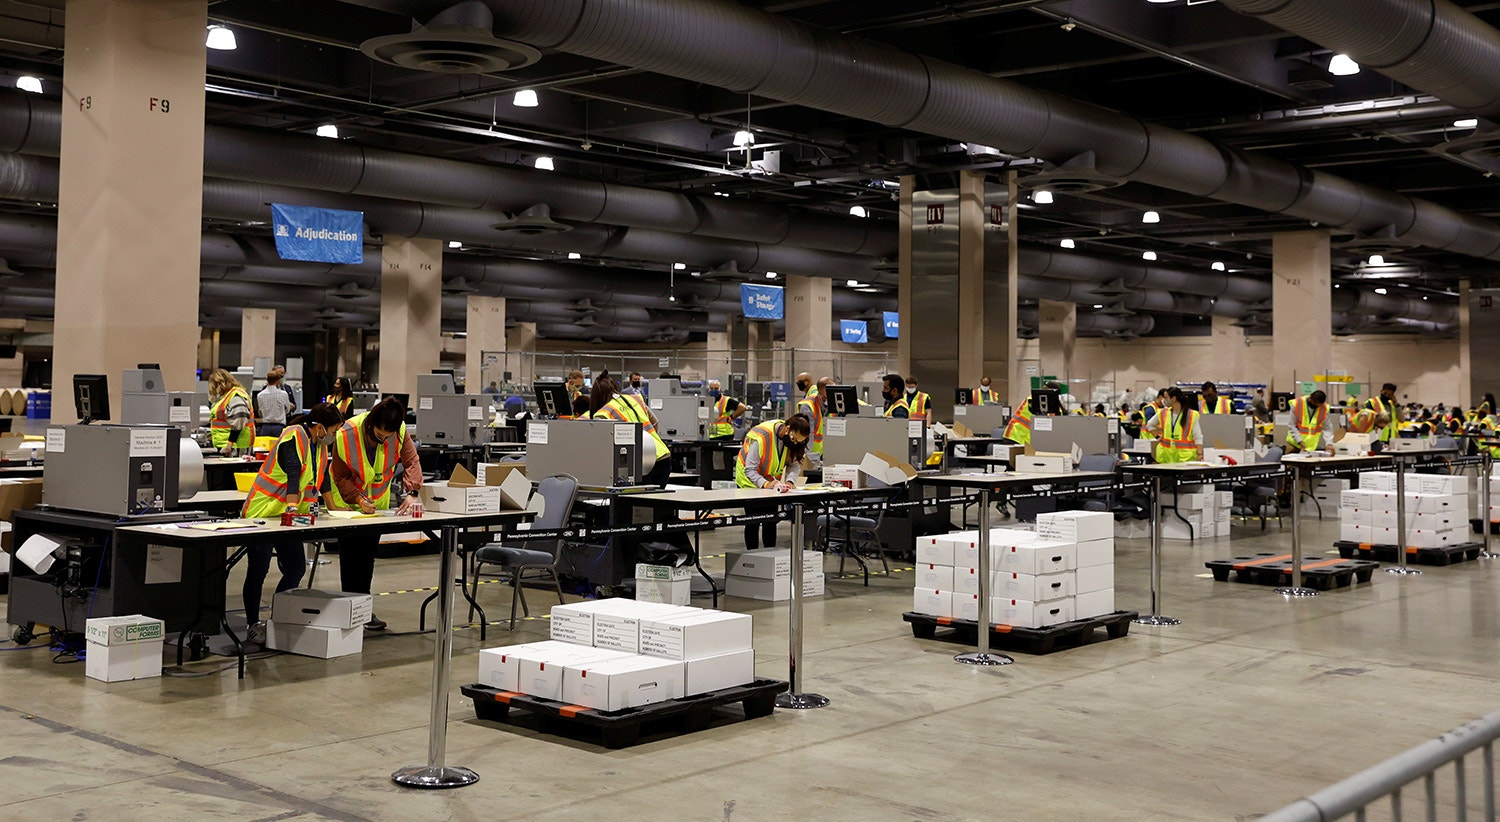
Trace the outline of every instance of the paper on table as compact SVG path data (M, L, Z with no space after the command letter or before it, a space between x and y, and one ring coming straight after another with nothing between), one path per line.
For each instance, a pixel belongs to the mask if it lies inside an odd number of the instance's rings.
M148 549L145 584L163 584L180 582L182 578L182 549L166 546L150 545Z
M22 543L16 552L17 558L38 573L43 574L47 572L55 561L53 553L61 544L40 534L34 534Z
M349 520L367 518L375 518L379 514L366 514L361 511L355 510L329 510L324 515L333 519Z
M195 523L184 526L191 529L210 531L219 531L253 529L257 527L254 523L242 522L207 522L203 523Z

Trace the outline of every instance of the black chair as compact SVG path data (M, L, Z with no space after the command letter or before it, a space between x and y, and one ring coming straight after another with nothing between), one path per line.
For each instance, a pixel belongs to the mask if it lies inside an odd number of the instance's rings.
M558 595L560 605L564 602L557 565L565 541L560 538L553 540L540 540L512 546L497 543L480 547L474 553L474 572L471 576L471 598L476 595L480 568L484 565L497 565L510 572L510 582L513 589L511 614L509 628L513 631L518 601L524 614L529 616L529 608L526 603L522 587L523 575L528 571L542 571L550 574ZM557 474L541 479L534 494L543 500L543 511L531 527L540 530L562 529L569 520L577 496L578 479L566 474Z

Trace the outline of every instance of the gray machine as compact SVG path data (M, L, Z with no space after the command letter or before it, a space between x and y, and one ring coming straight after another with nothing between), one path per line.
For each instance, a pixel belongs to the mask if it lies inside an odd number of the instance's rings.
M684 393L681 381L677 378L648 378L646 382L646 394L652 398L659 398L679 396Z
M652 396L649 400L649 407L658 420L657 432L666 441L689 441L706 439L706 427L712 412L713 403L704 397L682 395L661 397Z
M1255 446L1254 436L1255 434L1253 416L1233 414L1226 415L1214 414L1201 414L1199 418L1202 429L1204 446L1208 448L1239 449L1249 449Z
M445 374L418 375L417 418L417 433L423 442L429 444L476 444L482 441L480 433L488 423L489 400L482 394L456 394L452 376Z
M168 426L90 424L48 427L44 468L44 504L58 508L120 516L157 512L175 508L181 494L181 430ZM201 472L201 454L194 448L186 450L200 457L198 464ZM187 491L188 496L196 492L196 487Z
M1105 418L1073 415L1033 418L1031 445L1036 451L1047 452L1068 453L1076 445L1083 454L1097 454L1118 453L1120 446L1117 423L1114 427L1115 435L1111 441L1109 420Z
M1004 428L1010 417L1010 406L992 405L985 406L955 406L954 411L954 419L956 423L960 422L969 428L978 436L987 436L996 428Z
M636 423L622 423L610 420L551 420L527 422L526 474L535 481L556 474L571 474L584 486L609 488L639 485L649 469L641 443L642 427ZM650 462L654 464L655 452L653 448Z
M172 425L188 436L200 425L198 399L195 392L167 392L160 368L152 366L143 366L136 369L127 369L122 372L122 398L120 418L122 424Z
M925 465L926 425L924 421L893 418L856 416L827 419L825 427L823 461L824 465L860 463L866 454L879 450L898 457L904 456L913 467L920 469Z

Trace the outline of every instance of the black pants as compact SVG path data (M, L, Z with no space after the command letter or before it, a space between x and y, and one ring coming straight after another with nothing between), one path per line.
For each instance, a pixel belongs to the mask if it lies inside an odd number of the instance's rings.
M745 545L747 550L755 550L762 546L758 543L763 543L765 548L774 548L777 540L776 534L777 520L772 520L761 523L753 523L745 527Z
M371 593L371 586L379 537L375 536L340 537L338 544L341 584L341 591L348 593Z
M306 568L306 563L303 543L299 541L278 541L253 545L246 553L246 575L242 590L247 623L251 624L260 621L263 585L268 573L273 553L276 557L281 577L275 589L277 593L293 589L299 585Z

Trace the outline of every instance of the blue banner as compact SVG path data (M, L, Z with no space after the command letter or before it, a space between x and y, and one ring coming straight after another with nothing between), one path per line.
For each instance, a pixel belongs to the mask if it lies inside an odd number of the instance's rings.
M841 319L840 324L842 342L860 344L868 343L868 329L866 321Z
M354 264L363 263L363 212L334 210L272 203L272 211L275 242L278 254L282 259L303 261Z
M898 339L900 327L899 312L883 312L884 335L888 339Z
M791 400L791 384L786 382L771 382L766 384L768 391L770 402L785 402Z
M745 283L740 285L740 293L744 318L756 320L784 320L784 289L779 286L758 285Z

